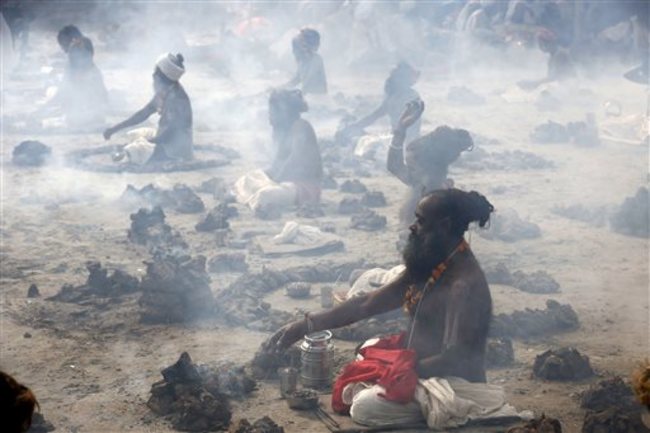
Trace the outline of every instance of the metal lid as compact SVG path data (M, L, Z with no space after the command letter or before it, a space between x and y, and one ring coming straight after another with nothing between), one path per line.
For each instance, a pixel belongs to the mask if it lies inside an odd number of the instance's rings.
M306 341L313 344L324 343L328 342L332 337L332 333L328 329L323 331L316 332L309 334L305 335L304 337Z

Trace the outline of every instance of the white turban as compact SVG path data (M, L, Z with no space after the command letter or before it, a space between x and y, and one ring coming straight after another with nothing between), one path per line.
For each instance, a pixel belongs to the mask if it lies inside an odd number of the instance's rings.
M178 81L185 72L185 69L181 66L179 66L173 61L176 60L176 56L170 53L168 53L159 57L157 61L156 60L156 65L164 75L168 78L173 81Z

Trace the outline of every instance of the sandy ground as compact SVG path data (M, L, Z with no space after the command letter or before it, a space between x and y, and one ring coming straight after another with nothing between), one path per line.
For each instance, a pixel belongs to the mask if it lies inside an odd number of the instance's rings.
M11 166L11 149L24 139L38 139L52 147L55 155L104 143L100 134L42 133L7 131L8 121L29 111L30 99L42 88L39 76L5 81L2 145L2 213L0 367L35 390L44 416L62 432L164 432L173 430L145 407L151 384L160 379L160 370L174 362L182 351L188 351L197 363L225 360L247 363L267 334L227 326L216 317L191 326L152 326L139 324L135 294L98 310L25 297L29 284L36 283L44 297L56 294L63 283L81 283L86 279L85 262L93 259L142 277L147 251L126 241L130 209L121 208L118 198L128 184L170 186L179 181L192 186L216 175L231 182L260 161L258 149L269 142L263 98L252 98L247 116L256 123L222 129L225 102L237 92L229 82L213 76L201 65L182 79L195 105L196 143L216 143L238 149L244 157L223 168L188 173L128 175L83 172L59 165L30 169ZM486 151L521 150L532 152L553 162L556 168L544 170L450 170L458 186L483 192L498 210L515 208L521 216L541 226L541 238L510 243L485 239L472 232L468 235L474 252L484 265L505 261L511 269L549 271L561 285L561 293L551 297L574 306L582 323L578 331L532 341L515 341L516 366L489 372L489 381L502 385L514 406L560 418L567 433L580 432L584 412L579 406L579 393L599 378L577 383L549 383L531 378L533 357L549 348L570 344L589 356L598 376L628 375L637 362L649 354L648 240L619 235L608 229L562 218L550 212L554 206L578 203L588 206L617 205L648 181L648 149L643 146L606 142L596 148L532 144L527 136L534 126L549 119L565 122L583 119L588 111L604 122L602 103L610 98L623 102L624 114L645 114L647 99L645 88L622 80L617 69L610 78L586 80L579 85L591 93L580 98L575 88L563 97L564 107L553 113L537 111L530 97L516 92L512 82L528 77L497 70L461 82L487 99L483 106L460 107L447 104L446 93L458 80L424 74L417 87L426 103L423 132L446 123L499 142L482 146ZM390 205L378 211L389 219L387 229L370 234L348 228L349 218L333 212L342 194L327 190L323 198L327 214L316 223L333 223L345 242L345 251L318 258L268 259L251 250L247 257L253 271L265 266L280 268L326 260L341 262L364 258L369 262L387 264L399 261L395 245L400 227L396 216L405 188L379 167L363 183L384 193ZM268 413L289 433L328 431L314 416L292 413L278 397L278 383L267 382L248 400L235 403L235 417L257 418ZM143 104L149 96L149 71L105 68L107 85L125 100L112 121ZM195 254L213 255L218 252L214 236L193 230L201 216L167 212L169 223L181 232ZM527 294L505 286L492 286L495 313L543 306L547 296ZM333 91L372 98L382 86L382 76L352 78L330 77ZM298 219L289 211L282 220L261 222L240 206L240 217L230 222L235 233L253 230L277 234L286 219ZM331 138L336 121L332 117L320 119L313 112L307 115L321 138ZM215 294L237 275L214 274L211 287ZM293 309L280 290L268 296L274 308ZM249 95L273 84L273 80L252 82ZM301 307L319 308L315 297ZM334 342L340 348L349 348L352 343ZM201 195L209 209L213 198ZM509 103L503 93L518 95ZM345 289L347 282L340 282L336 289Z

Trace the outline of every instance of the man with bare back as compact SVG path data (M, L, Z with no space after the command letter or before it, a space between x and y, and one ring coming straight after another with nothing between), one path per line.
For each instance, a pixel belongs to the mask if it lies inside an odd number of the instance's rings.
M270 168L266 170L256 170L239 178L234 185L235 196L239 202L246 204L254 211L260 215L294 205L315 204L320 203L322 173L323 173L321 156L316 135L310 123L300 116L309 109L300 90L273 90L269 98L269 121L273 130L273 139L276 149L276 155Z
M266 344L268 350L284 350L308 333L345 326L364 319L403 307L410 319L410 326L391 349L410 351L414 355L413 370L414 380L455 377L473 383L486 382L484 362L487 336L492 313L492 303L488 284L476 258L463 237L470 223L477 222L482 228L488 222L494 207L478 192L466 192L456 189L433 191L419 202L408 243L403 252L406 269L396 278L377 291L352 298L331 310L306 314L304 320L293 322L280 329ZM384 398L385 388L375 389L379 385L366 384L346 397L347 390L343 390L343 401L347 398L352 418L359 423L379 425L387 417L397 420L422 420L422 409L415 401L396 403Z
M424 103L420 100L415 100L408 103L394 128L387 159L387 170L410 188L407 198L400 211L400 221L406 225L412 216L418 202L425 194L435 190L451 186L452 182L447 178L449 166L459 158L464 151L472 150L474 144L468 130L454 128L444 125L409 142L407 140L408 132L413 126L417 125L424 110Z

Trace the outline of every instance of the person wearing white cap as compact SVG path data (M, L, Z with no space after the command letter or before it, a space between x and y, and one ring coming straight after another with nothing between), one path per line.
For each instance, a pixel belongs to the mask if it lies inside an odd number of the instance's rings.
M185 70L183 63L184 59L182 55L169 53L161 56L157 61L153 77L154 97L146 106L124 121L106 130L103 135L107 141L117 131L142 123L156 112L160 115L158 128L151 138L146 139L140 138L124 147L123 151L114 158L118 161L127 156L129 162L139 164L150 162L169 160L184 160L191 159L193 155L192 124L192 111L189 98L179 81Z
M304 28L292 39L292 49L298 68L294 77L284 86L287 88L294 88L299 85L301 85L302 94L327 94L327 83L325 70L322 58L317 52L320 45L320 33L314 29L308 28Z

